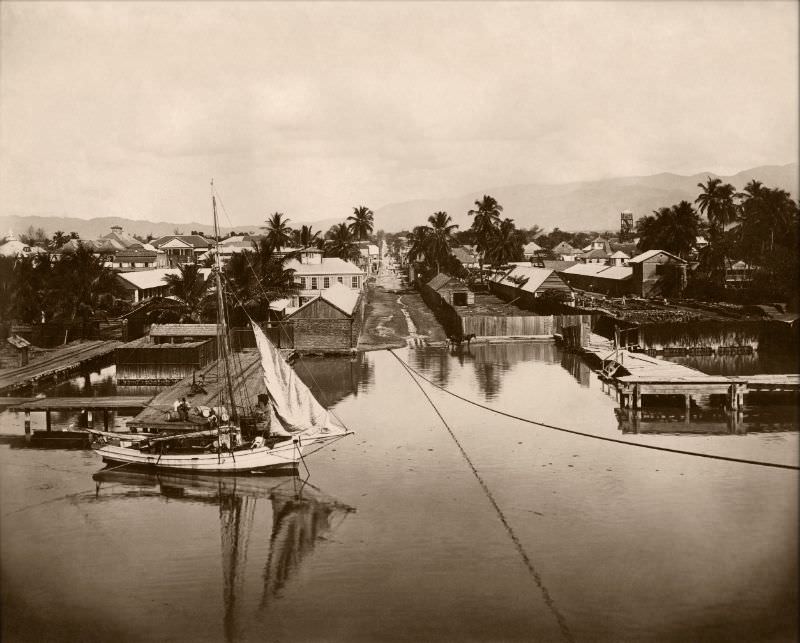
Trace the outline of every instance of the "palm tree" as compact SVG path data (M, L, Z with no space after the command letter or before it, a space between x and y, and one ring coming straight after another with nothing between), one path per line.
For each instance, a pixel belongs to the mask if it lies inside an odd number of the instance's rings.
M354 262L359 260L360 256L360 252L358 248L347 224L341 223L333 227L328 233L328 237L325 243L325 252L326 256L337 257L341 259Z
M474 216L471 228L475 235L476 241L476 245L478 252L481 281L483 281L483 271L484 257L490 245L491 239L494 235L500 222L500 214L504 208L491 196L485 195L482 199L474 202L476 209L468 211L468 215Z
M452 219L445 211L439 211L428 217L428 221L430 225L427 237L427 251L429 256L436 264L436 269L437 273L441 271L441 264L445 262L450 253L451 244L453 232L459 225L452 223Z
M288 224L289 220L283 213L275 212L265 221L266 225L261 227L266 231L266 237L271 242L274 247L279 248L287 245L292 238L292 229Z
M226 295L230 297L229 308L237 316L236 323L246 323L246 316L259 321L264 321L270 302L292 295L297 292L293 269L286 268L287 256L277 254L273 245L265 237L253 243L253 249L234 254L225 266L223 274L227 284Z
M695 201L700 211L705 214L711 226L713 236L719 237L724 230L725 225L734 221L736 217L736 206L734 200L736 195L735 188L730 184L723 184L721 179L708 177L706 184L698 183L697 185L702 191Z
M637 222L637 232L640 237L638 249L642 251L653 249L662 249L682 257L687 257L695 245L700 225L700 219L691 204L684 200L670 208L664 207L654 211L652 215L643 217Z
M365 206L353 207L353 214L346 219L350 222L348 226L350 231L357 240L366 240L372 232L374 223L374 214L370 209Z
M166 275L162 280L167 284L170 296L173 301L170 310L175 310L174 301L178 304L179 323L197 323L209 316L210 309L214 308L215 298L197 264L186 264L179 265L179 273Z
M57 230L53 235L48 245L51 250L57 250L70 240L71 236L67 234L60 230Z
M511 261L518 260L522 255L523 250L522 245L522 241L512 219L506 218L501 222L494 235L490 238L488 247L486 253L486 257L494 267L498 267Z
M306 225L302 225L300 229L294 231L294 242L299 246L303 248L313 246L319 248L322 242L319 231L313 231L312 226Z
M409 262L426 262L430 246L429 243L429 236L431 232L431 228L424 226L416 226L408 236L407 240L409 245L407 253L407 258Z

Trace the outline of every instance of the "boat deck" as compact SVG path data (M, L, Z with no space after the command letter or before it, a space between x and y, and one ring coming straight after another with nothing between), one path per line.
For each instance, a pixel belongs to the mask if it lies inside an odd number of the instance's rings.
M192 416L195 421L189 422L180 422L166 421L167 412L173 410L174 402L185 397L190 407L201 406L218 406L224 395L226 385L221 362L215 362L197 371L196 375L190 376L165 389L150 400L142 411L126 424L133 429L152 429L172 431L194 430L208 422L204 418ZM240 353L236 353L231 365L233 370L232 376L234 389L239 399L245 399L253 405L259 393L266 393L260 366L260 357L257 351L249 350ZM206 392L192 392L193 381Z

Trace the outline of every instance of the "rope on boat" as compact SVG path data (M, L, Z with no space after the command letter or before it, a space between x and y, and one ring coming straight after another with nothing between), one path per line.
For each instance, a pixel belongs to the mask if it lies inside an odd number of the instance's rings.
M631 447L635 447L704 458L760 466L800 471L800 466L763 461L746 459L692 451L628 441L584 432L557 426L519 416L475 402L435 383L409 365L390 349L387 350L409 370L434 387L454 397L484 410L513 419L538 426L562 432L603 441L615 443Z
M572 643L574 639L564 618L556 606L533 563L493 495L487 484L480 474L464 448L449 425L428 394L415 377L413 369L389 349L390 353L395 356L425 397L439 418L453 440L498 516L500 521L507 532L535 583L541 592L545 603L556 619L564 639Z

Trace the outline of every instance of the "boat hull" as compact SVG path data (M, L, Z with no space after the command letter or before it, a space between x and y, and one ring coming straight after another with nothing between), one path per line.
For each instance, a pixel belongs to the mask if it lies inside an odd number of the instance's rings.
M272 449L266 446L250 449L231 452L187 454L165 454L148 453L131 448L107 444L95 449L105 463L116 465L130 465L143 469L219 473L243 473L296 468L305 453L341 436L317 436L300 440L295 438L276 444Z

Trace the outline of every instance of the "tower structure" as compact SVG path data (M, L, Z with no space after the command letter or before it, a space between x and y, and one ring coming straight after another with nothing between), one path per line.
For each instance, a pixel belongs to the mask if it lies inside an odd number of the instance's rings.
M620 229L619 240L622 242L631 240L633 237L633 212L629 210L623 210L620 215Z

